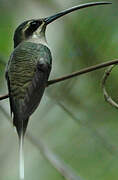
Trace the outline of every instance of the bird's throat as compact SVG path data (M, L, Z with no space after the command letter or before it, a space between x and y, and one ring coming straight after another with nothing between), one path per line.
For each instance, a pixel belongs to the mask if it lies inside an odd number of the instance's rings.
M26 41L31 42L38 44L42 44L48 47L49 47L46 39L45 35L32 34L34 35Z

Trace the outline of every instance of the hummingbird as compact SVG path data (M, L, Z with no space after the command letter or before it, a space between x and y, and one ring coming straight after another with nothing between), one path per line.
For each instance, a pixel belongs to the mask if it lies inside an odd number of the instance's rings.
M110 2L92 2L90 3L82 4L63 11L53 15L49 17L37 19L33 19L25 21L19 25L15 31L14 36L14 49L9 59L6 69L6 77L8 88L11 113L11 117L13 114L13 125L15 126L19 139L19 143L20 165L20 179L24 179L24 168L23 147L23 143L24 137L30 116L31 116L38 106L44 93L48 80L51 71L52 63L52 57L50 49L48 44L46 38L45 34L47 25L51 23L59 18L76 10L88 7L100 5L111 4Z

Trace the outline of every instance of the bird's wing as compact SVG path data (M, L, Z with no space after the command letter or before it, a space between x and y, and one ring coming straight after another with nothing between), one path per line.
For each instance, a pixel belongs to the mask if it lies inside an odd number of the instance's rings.
M27 87L27 92L24 99L24 103L23 107L24 106L23 110L24 110L26 116L30 116L32 114L39 104L45 89L47 82L51 69L51 65L42 63L41 61L40 63L40 59L37 63L36 68L36 70L33 78L28 88Z
M24 126L27 126L27 121L26 121L29 117L34 111L39 104L45 89L46 84L50 73L51 67L51 55L50 50L45 46L41 45L38 47L34 47L31 43L30 46L30 48L28 43L28 47L17 47L20 49L16 49L13 53L12 57L10 59L7 70L6 76L8 84L8 88L10 97L10 102L11 112L13 112L14 117L13 122L14 120L14 124L17 128L17 131L20 131L20 128L23 120L24 122Z
M10 82L8 74L8 68L10 60L9 60L5 70L5 77L7 81L8 90L9 94L9 99L10 105L11 117L12 115L12 114L13 110L12 112L13 107L12 102L11 91L10 86ZM9 57L12 58L12 57L13 56Z

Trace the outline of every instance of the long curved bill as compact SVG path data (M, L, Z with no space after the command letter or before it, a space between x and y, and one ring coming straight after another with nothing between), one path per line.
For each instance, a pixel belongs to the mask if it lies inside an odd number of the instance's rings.
M83 4L76 6L75 6L71 8L65 10L56 14L49 17L44 18L44 20L47 26L48 23L49 24L59 18L65 15L70 13L79 9L82 9L88 7L102 5L113 4L110 2L93 2L89 3Z

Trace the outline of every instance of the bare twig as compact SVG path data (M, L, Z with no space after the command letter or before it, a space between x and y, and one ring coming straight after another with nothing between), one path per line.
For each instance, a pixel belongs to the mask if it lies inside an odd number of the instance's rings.
M115 66L116 65L114 65L110 66L105 72L102 80L102 85L104 97L106 101L114 107L118 109L118 105L108 94L105 87L106 83L107 80L112 70Z
M85 68L81 70L68 75L58 78L57 78L53 80L48 81L47 86L52 85L52 84L60 82L74 77L84 74L88 73L92 71L93 71L106 67L110 65L117 64L118 64L118 60L114 60L110 61L96 65L88 67L89 68Z
M75 173L77 172L73 172L75 171L70 167L62 160L48 148L46 144L45 145L41 139L37 139L28 132L26 134L26 138L39 150L44 158L50 162L50 163L61 175L62 176L67 180L82 180L82 178ZM6 117L11 123L11 119L9 115L4 108L0 105L0 108L3 113Z
M47 82L47 87L56 83L69 79L77 76L91 72L99 69L104 68L111 65L116 64L118 64L118 60L114 60L110 61L96 65L86 68L85 68L81 70L68 75L66 75L62 77L51 80ZM7 93L6 95L0 96L0 100L2 100L8 98L9 96Z
M8 94L0 96L0 100L3 100L8 98L10 96Z

